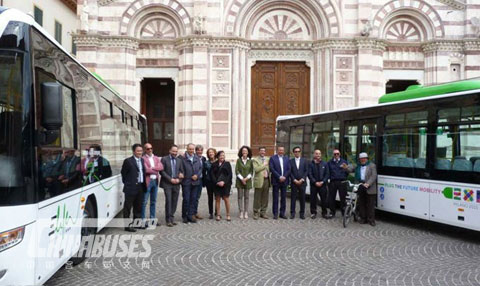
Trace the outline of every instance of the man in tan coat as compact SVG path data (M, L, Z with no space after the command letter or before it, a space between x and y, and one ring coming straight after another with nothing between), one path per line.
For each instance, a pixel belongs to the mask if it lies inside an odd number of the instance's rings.
M253 182L255 190L254 191L253 217L256 221L259 217L266 219L268 219L266 212L268 205L268 200L270 184L269 175L269 157L265 155L266 151L266 147L260 147L258 152L259 156L254 158L252 162L254 170L254 180Z
M373 226L375 226L375 209L377 193L377 172L376 165L368 160L368 154L364 152L359 154L359 163L355 169L353 166L345 166L344 168L349 170L350 172L355 171L355 181L360 184L358 191L358 199L357 206L361 217L360 222L362 224L368 223Z

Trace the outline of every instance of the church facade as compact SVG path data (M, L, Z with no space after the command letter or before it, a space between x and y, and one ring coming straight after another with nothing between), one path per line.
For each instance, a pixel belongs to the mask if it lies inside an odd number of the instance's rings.
M172 142L182 147L189 142L224 150L232 157L241 145L273 147L275 135L275 120L278 115L309 113L376 104L378 98L387 91L403 90L410 84L432 84L480 76L480 4L473 0L396 0L390 1L337 0L78 0L77 16L81 25L75 36L78 60L101 76L115 88L124 99L148 117L148 138L160 153L165 153Z

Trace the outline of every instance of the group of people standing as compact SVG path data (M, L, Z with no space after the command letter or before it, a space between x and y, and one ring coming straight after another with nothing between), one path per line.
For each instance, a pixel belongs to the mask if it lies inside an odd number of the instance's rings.
M362 184L359 189L359 202L361 222L375 225L374 212L376 193L376 166L368 161L368 155L364 153L359 154L359 163L357 167L349 166L345 160L340 157L340 150L334 150L332 159L327 162L322 161L321 150L315 150L311 162L301 156L301 147L293 147L294 158L290 159L286 156L284 147L278 145L275 156L270 157L266 156L266 147L259 147L257 156L253 157L251 148L243 145L238 152L238 157L234 170L225 157L225 152L209 148L204 158L202 145L188 144L184 155L179 155L178 146L172 145L169 150L169 155L160 158L154 155L152 145L147 143L143 146L136 144L132 145L133 156L124 160L121 172L125 195L124 218L129 219L133 207L133 220L141 220L140 228L147 228L153 223L159 224L155 218L155 207L159 185L165 192L165 218L168 228L177 225L174 219L181 187L182 191L182 223L195 223L202 218L198 212L198 205L204 186L207 190L209 215L210 219L221 220L221 201L224 200L226 220L231 221L230 197L233 180L238 191L239 219L249 219L249 191L254 188L253 219L269 219L267 213L270 185L273 190L273 200L272 211L274 219L286 219L286 202L287 186L291 188L290 218L294 220L296 213L296 201L298 196L300 203L299 217L305 220L305 209L307 178L310 182L310 211L312 220L317 217L317 205L320 198L321 213L322 217L328 219L335 217L336 207L335 201L338 192L343 213L347 191L345 181L349 173L355 171L355 179ZM136 231L133 224L129 224L124 229L132 232ZM148 201L150 214L146 217L146 209Z

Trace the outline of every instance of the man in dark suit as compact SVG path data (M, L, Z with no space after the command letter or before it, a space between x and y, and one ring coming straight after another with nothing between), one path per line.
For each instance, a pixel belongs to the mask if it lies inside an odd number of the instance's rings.
M328 164L324 161L322 161L322 154L320 150L316 149L313 155L314 158L310 164L309 170L310 190L310 208L311 218L315 219L317 215L317 205L318 195L320 196L321 204L321 212L323 218L327 218L327 210L328 206L327 197L327 185L330 175Z
M187 152L185 152L183 160L182 169L185 177L182 181L182 213L183 223L197 223L196 219L193 217L195 214L195 207L197 195L196 190L197 190L197 186L201 184L201 179L203 164L201 160L195 153L195 146L192 142L187 145Z
M279 191L281 196L280 209L280 218L287 219L285 215L286 207L286 189L289 183L290 171L290 162L287 156L284 155L284 146L278 146L276 155L271 158L269 162L269 166L271 173L271 181L273 188L273 204L272 208L274 219L278 219L278 213Z
M203 150L204 150L203 146L199 144L195 146L195 152L197 156L197 157L201 159L202 167L202 173L199 180L200 180L200 184L197 185L195 189L196 189L196 196L194 210L194 218L198 220L198 219L202 219L204 218L199 215L198 210L199 200L200 200L203 188L205 186L206 182L206 178L203 177L204 173L203 168L203 164L205 163L206 159L207 158L203 156Z
M326 218L334 218L336 210L336 198L337 190L339 195L342 215L343 216L346 204L346 200L347 190L346 186L343 182L346 180L349 173L348 169L348 165L347 161L340 157L340 152L338 149L334 149L333 153L333 157L328 163L330 175L330 182L328 190L328 199L330 205L331 215Z
M301 157L301 148L297 146L293 148L294 157L290 161L291 171L290 175L291 195L291 207L290 211L291 215L290 218L293 219L295 218L296 210L296 199L298 195L300 202L300 218L305 220L305 201L306 181L308 174L308 165L305 159Z
M168 228L177 225L174 221L174 215L176 211L180 189L180 184L183 177L181 170L182 160L177 156L178 150L177 145L172 145L169 150L169 155L163 157L161 161L164 167L164 168L161 172L161 181L160 186L164 189L165 199L165 217Z
M125 194L125 200L123 212L124 219L129 220L132 207L133 207L133 223L128 224L125 228L126 231L133 232L137 230L132 226L136 224L136 220L141 220L141 214L144 191L147 189L145 184L146 178L145 176L146 172L143 159L142 160L143 150L142 144L134 144L132 147L133 156L130 157L124 160L121 171L122 179L124 186L123 191ZM143 224L140 228L144 228Z

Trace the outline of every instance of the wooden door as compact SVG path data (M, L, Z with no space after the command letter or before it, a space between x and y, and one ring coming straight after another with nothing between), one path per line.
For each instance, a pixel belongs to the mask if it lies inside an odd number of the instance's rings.
M145 79L142 83L142 90L144 94L144 104L142 109L145 111L147 117L148 137L147 141L152 144L155 156L164 156L168 154L169 147L173 144L174 140L174 81L167 79Z
M251 92L252 96L251 117L251 145L254 150L261 146L266 146L268 155L274 154L276 118L281 115L290 115L305 114L310 112L310 93L309 89L310 83L310 70L304 62L258 62L252 68L252 85Z

